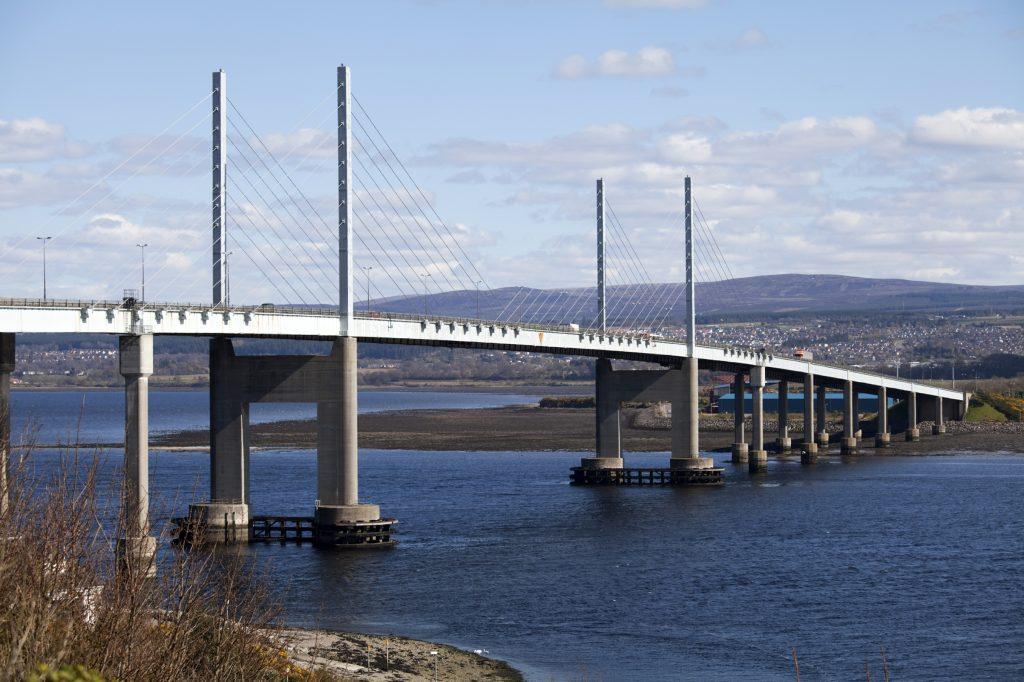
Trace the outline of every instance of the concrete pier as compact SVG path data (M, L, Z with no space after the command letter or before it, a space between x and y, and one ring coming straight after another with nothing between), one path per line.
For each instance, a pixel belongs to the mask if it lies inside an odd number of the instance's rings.
M672 449L669 468L688 471L710 469L715 466L712 458L700 456L699 445L699 411L698 360L694 356L684 359L678 384L673 391L672 405Z
M843 437L841 443L841 455L853 455L857 454L856 424L857 419L856 396L853 381L847 380L844 384L843 406L844 410L843 419Z
M767 453L764 447L764 414L763 395L765 384L765 367L755 366L750 368L750 380L752 396L752 420L751 449L749 453L749 462L748 467L750 472L760 472L767 469Z
M815 394L814 375L809 373L804 376L803 399L803 427L804 441L801 456L801 463L806 464L814 463L817 459L818 447L815 441L814 429L815 425L815 412L814 408Z
M920 431L918 427L917 404L917 396L916 392L912 392L906 395L907 413L907 428L905 434L906 441L916 441L920 439Z
M337 340L331 357L339 362L327 368L329 372L337 372L332 383L328 377L325 389L333 383L337 391L324 391L317 403L318 425L317 478L317 505L314 511L314 544L322 546L349 544L347 539L359 524L381 520L379 505L360 502L358 490L357 365L357 338L343 337Z
M624 464L621 451L621 433L620 400L614 383L615 379L610 358L597 358L595 365L596 448L595 457L585 457L581 459L581 467L595 469L622 468Z
M935 400L934 410L935 414L933 427L932 431L933 435L940 435L946 432L943 413L943 400L941 396L937 396L933 399Z
M153 372L153 338L151 333L119 337L119 370L125 381L125 432L122 536L118 539L116 551L120 565L128 570L147 576L156 575L156 538L150 534L148 515L148 378Z
M9 489L11 434L11 425L10 378L15 365L15 333L0 333L0 515L8 510L10 496Z
M877 391L877 402L878 406L877 417L877 426L875 440L875 448L886 448L890 446L890 436L888 422L888 401L887 390L885 386L880 386Z
M827 430L827 387L821 384L817 388L817 440L820 451L827 450L829 443L829 434Z
M249 404L246 393L248 374L236 359L232 341L227 338L213 338L209 345L210 394L210 502L189 505L189 518L204 529L205 540L212 542L222 541L229 542L247 540L249 523L249 467L250 453L249 430Z
M734 400L734 441L732 447L732 463L744 463L748 461L748 445L745 440L745 392L744 376L741 371L735 375L733 388Z
M788 452L792 447L792 442L789 434L788 415L788 402L789 384L787 380L780 380L778 387L778 433L776 444L781 452Z

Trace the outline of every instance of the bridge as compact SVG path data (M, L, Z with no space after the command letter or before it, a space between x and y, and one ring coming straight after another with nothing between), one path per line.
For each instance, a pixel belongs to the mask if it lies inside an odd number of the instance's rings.
M483 349L591 357L596 363L596 449L574 471L575 482L611 483L628 481L620 439L620 406L626 401L664 401L672 404L671 454L661 477L664 481L702 483L720 481L721 469L700 452L697 373L703 369L732 375L737 396L752 393L752 428L747 435L743 409L736 410L732 459L757 474L767 467L763 396L768 381L779 381L780 415L776 447L788 451L793 445L786 417L790 383L803 386L802 462L812 464L831 442L825 423L825 390L842 390L844 398L840 454L852 457L861 449L857 395L877 392L879 406L905 404L905 439L919 439L918 420L932 420L934 435L944 433L944 418L963 418L969 399L968 393L756 349L698 344L695 287L699 231L710 232L694 200L689 176L684 179L681 256L685 267L686 336L678 339L661 333L652 317L660 310L638 310L610 301L611 261L616 255L644 280L645 271L607 199L603 180L596 180L596 280L592 315L572 300L560 308L553 300L509 302L498 319L369 309L370 273L375 267L396 286L392 299L409 300L419 278L424 287L442 280L479 292L478 274L430 203L403 227L416 239L415 249L398 243L400 231L393 216L413 213L408 204L427 199L416 185L385 191L375 174L376 191L358 194L353 184L354 166L370 177L369 163L386 162L396 178L403 179L389 161L398 161L385 140L367 160L355 155L354 130L380 132L359 103L363 119L355 118L348 67L337 71L337 222L324 234L328 223L241 114L227 101L226 74L215 71L211 93L212 149L211 300L207 303L164 302L130 294L116 300L0 299L0 502L5 502L10 432L10 383L17 333L106 334L119 336L119 369L125 380L126 414L125 466L127 527L118 550L129 565L152 566L156 548L148 516L148 378L153 374L153 336L176 335L210 338L210 501L190 506L188 519L210 537L245 535L250 527L249 468L249 404L264 401L317 403L317 500L312 519L313 541L323 546L389 542L390 519L360 497L358 487L357 362L358 342ZM286 303L231 304L228 263L229 215L237 215L232 228L255 248L245 254ZM330 355L236 355L233 338L315 339L333 343ZM247 199L229 213L228 111L235 111L252 136L239 138L249 151L239 151L238 192ZM890 444L889 409L879 409L874 445L882 449ZM419 270L408 267L430 246L447 253ZM323 244L331 245L327 261L294 257L297 247L323 251ZM261 188L276 198L257 210L247 200ZM355 302L358 274L366 280L367 304L361 311ZM277 234L287 224L316 234L286 239ZM612 360L651 363L652 369L616 369ZM404 203L389 214L380 206L381 196ZM353 256L360 245L375 265L361 265ZM269 219L262 212L287 211L289 216ZM320 301L306 301L303 289L315 298L320 286ZM265 229L257 231L256 216L264 217ZM705 256L722 252L706 245ZM287 202L276 193L292 191Z

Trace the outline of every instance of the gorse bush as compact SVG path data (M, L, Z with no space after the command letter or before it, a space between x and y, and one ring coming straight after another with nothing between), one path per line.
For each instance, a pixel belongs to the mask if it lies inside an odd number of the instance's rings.
M267 629L277 612L266 596L261 578L247 565L242 554L225 547L215 552L183 551L162 548L157 578L146 579L144 570L129 570L116 561L114 548L122 526L117 519L116 495L98 494L96 456L82 462L75 450L67 451L51 474L28 476L27 457L21 458L10 475L10 503L0 513L0 680L215 680L306 679L321 676L294 667Z

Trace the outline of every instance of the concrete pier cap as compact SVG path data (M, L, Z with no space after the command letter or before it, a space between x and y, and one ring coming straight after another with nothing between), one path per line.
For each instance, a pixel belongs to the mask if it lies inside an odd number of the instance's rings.
M354 504L350 505L340 505L316 506L313 524L318 527L325 526L334 526L362 522L376 521L381 519L380 506L375 504Z
M749 452L749 457L748 468L751 473L763 472L767 470L768 455L766 450L753 450Z
M152 578L156 576L157 570L156 558L157 542L153 535L125 537L116 539L115 554L119 568L134 573L138 572L139 577Z
M743 442L736 442L738 443L733 443L731 453L733 463L744 463L748 461L749 457L749 447L747 443Z
M589 469L621 469L624 465L624 461L622 457L583 457L581 460L581 467Z
M714 462L713 458L707 457L674 457L670 459L670 468L677 470L689 470L687 471L710 469L714 468Z

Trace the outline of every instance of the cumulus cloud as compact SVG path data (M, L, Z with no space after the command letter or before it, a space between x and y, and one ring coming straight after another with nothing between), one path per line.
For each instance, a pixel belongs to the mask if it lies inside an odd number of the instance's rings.
M762 130L735 130L713 117L682 117L645 130L616 123L549 138L513 144L464 139L440 145L419 162L506 176L508 184L506 206L527 209L533 221L562 222L586 228L592 220L592 185L594 177L605 177L607 193L654 279L669 279L674 267L684 174L694 176L695 194L737 276L793 271L792 254L813 254L813 270L885 277L913 275L956 278L981 283L1000 283L1024 276L1024 244L1008 244L1005 235L1024 232L1024 155L1018 149L978 144L977 139L1000 139L1013 118L1004 110L997 115L976 117L996 127L972 138L975 143L922 144L922 126L903 127L899 121L862 115L795 118ZM576 272L579 282L586 282L593 265L587 261ZM506 259L493 265L511 278L515 269ZM558 282L572 281L572 271L560 271ZM918 120L946 119L944 112ZM949 179L956 178L961 185L951 191Z
M653 46L644 47L633 53L617 49L608 50L592 62L582 55L575 54L565 58L555 67L555 76L565 79L576 79L591 76L642 77L668 76L676 73L678 69L675 59L671 52L664 48Z
M932 115L921 116L916 119L911 130L911 140L926 144L1001 148L1008 149L1024 149L1024 112L1008 108L963 108L948 110Z
M0 162L22 162L45 161L61 157L80 157L90 152L86 145L67 140L64 126L37 117L22 119L0 119Z

